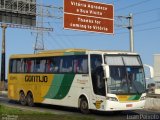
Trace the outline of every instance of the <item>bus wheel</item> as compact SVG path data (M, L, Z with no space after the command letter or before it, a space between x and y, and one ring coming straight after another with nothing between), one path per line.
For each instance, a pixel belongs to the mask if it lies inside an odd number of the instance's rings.
M27 103L25 95L23 91L20 92L20 97L19 101L21 105L26 105Z
M88 102L86 98L85 97L81 97L83 98L80 98L80 111L84 114L88 114L89 113Z
M27 97L27 102L28 106L32 106L30 107L34 106L34 101L33 96L31 92L28 92Z

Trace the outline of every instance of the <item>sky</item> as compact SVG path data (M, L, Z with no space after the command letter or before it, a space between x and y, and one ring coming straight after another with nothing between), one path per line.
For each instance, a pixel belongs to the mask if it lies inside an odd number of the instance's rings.
M57 7L63 7L63 0L43 0L43 5L52 5L55 7L52 11L51 9L49 13L53 13L54 17L52 18L44 18L44 27L52 27L54 30L51 32L45 32L43 36L44 44L46 50L62 49L71 48L82 48L94 50L129 50L129 30L126 28L118 27L118 25L128 25L128 21L125 19L121 19L117 16L128 16L130 12L133 14L134 34L134 46L135 52L139 53L144 64L153 65L153 54L160 54L160 0L89 0L95 2L99 2L109 4L114 4L114 25L115 23L114 31L115 31L114 35L109 35L100 33L80 32L82 31L67 30L63 28L63 10L58 9ZM7 28L6 33L6 68L8 64L8 59L11 54L32 54L34 51L34 46L36 39L36 35L35 31L31 30L20 29L12 28ZM1 49L2 31L0 28L0 51Z

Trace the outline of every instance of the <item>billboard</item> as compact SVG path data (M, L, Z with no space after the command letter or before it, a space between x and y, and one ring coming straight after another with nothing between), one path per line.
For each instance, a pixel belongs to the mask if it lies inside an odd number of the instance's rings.
M19 24L23 25L36 26L36 0L0 0L0 22L4 23L8 23Z
M114 10L113 5L109 4L106 4L94 2L89 1L77 0L64 0L64 28L67 29L71 29L85 31L96 32L100 33L113 34L114 32Z

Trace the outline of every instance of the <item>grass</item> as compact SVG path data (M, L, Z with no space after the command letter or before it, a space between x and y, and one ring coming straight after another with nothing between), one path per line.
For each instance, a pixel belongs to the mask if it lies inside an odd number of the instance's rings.
M7 118L14 118L11 120L59 120L57 119L62 120L94 120L93 118L89 117L68 115L59 115L51 113L44 112L40 112L25 110L23 109L22 111L22 109L10 107L3 105L0 104L0 119L4 119L5 120Z

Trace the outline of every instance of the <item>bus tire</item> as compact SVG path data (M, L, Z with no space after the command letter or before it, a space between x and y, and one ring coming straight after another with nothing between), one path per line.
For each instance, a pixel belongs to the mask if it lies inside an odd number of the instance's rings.
M34 107L34 100L33 96L31 92L28 92L27 95L27 102L28 106L32 107L33 105Z
M86 98L85 97L81 97L80 100L80 110L83 114L87 114L91 111L89 111L88 102Z
M20 91L20 96L19 101L21 105L25 106L27 103L25 95L23 91Z

